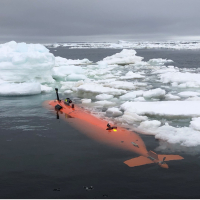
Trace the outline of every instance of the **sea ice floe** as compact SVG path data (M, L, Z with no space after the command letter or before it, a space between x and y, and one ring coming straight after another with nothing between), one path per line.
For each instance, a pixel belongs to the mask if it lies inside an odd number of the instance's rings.
M121 100L130 100L134 99L134 101L136 97L141 96L143 95L144 91L140 90L137 91L129 92L119 97Z
M82 103L85 104L91 103L91 99L81 99Z
M136 113L140 115L148 115L159 116L163 116L171 118L176 117L191 117L200 116L200 106L199 101L158 101L156 102L125 102L125 103L121 105L121 109L124 111L128 110L134 113Z
M40 94L41 92L41 87L40 83L4 83L0 85L0 96L16 96L31 95ZM44 90L44 85L43 88Z
M181 92L177 94L178 96L188 98L186 97L190 97L199 96L200 94L199 92L185 91L186 92Z
M53 88L46 85L41 85L41 92L48 93L54 90L53 89Z
M80 85L77 89L78 92L88 92L96 94L100 94L105 93L103 94L118 95L125 94L126 92L126 90L118 89L113 88L105 87L101 85L93 83L85 83L87 84Z
M135 79L140 79L146 77L137 73L132 73L134 72L130 71L128 73L127 72L125 76L122 76L118 79L122 80Z
M168 100L180 100L181 98L179 96L173 95L169 93L165 95L165 99Z
M115 64L121 65L132 64L142 61L143 57L137 56L136 55L136 51L134 50L123 49L120 53L117 53L111 56L104 58L103 61L96 62L99 64L103 64L105 63L110 65Z
M149 118L146 116L141 116L134 112L127 110L126 110L122 116L122 118L121 116L118 120L125 123L132 124L135 122L139 122L147 120Z
M196 118L192 118L192 121L190 123L190 127L191 127L196 130L200 131L200 117Z
M128 90L135 89L136 88L132 82L118 81L111 81L113 82L108 82L104 84L104 86L118 89L123 89Z
M160 128L161 122L157 120L150 120L152 121L148 120L146 121L141 122L138 128L142 130L147 130L147 133L149 133L156 130L159 126Z
M110 117L117 117L122 115L122 113L118 108L114 107L110 108L108 108L106 112L106 115Z
M78 60L80 59L76 60L68 59L64 58L57 56L59 57L55 57L55 66L59 67L60 66L78 65L84 65L88 64L87 65L92 63L92 62L85 58L86 59Z
M108 106L113 105L116 103L114 102L109 101L105 100L101 100L103 101L96 101L95 104L103 106Z
M42 83L45 82L54 82L51 75L52 73L52 68L54 67L55 61L53 54L49 53L49 51L46 47L42 46L44 45L36 44L17 43L13 41L3 44L0 45L0 79L11 82L28 82L33 81Z
M160 74L160 81L164 83L174 83L178 84L182 83L186 84L188 82L195 84L196 84L200 85L200 74L196 74L187 72L184 73L180 72L167 72L169 73Z
M95 97L97 100L106 100L111 99L115 96L107 94L106 94L100 94Z
M159 65L160 66L161 64L161 66L166 63L172 62L174 61L166 59L158 58L156 59L150 59L147 63L154 66Z
M166 93L165 90L158 88L154 89L151 90L147 91L146 90L143 94L143 97L148 99L153 98L160 98L164 97Z
M83 67L72 65L70 66L65 66L55 67L53 68L52 77L58 80L63 80L74 81L83 80L87 78L84 74L85 70L81 68Z

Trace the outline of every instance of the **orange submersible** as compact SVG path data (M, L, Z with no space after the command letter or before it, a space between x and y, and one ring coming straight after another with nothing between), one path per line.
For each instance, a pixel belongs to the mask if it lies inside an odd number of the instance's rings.
M124 161L124 163L130 167L140 166L142 165L155 163L164 168L169 168L165 161L176 160L180 160L185 158L178 155L163 155L157 154L152 151L147 151L146 147L142 139L137 133L133 132L121 127L111 126L107 121L98 118L94 116L88 111L78 106L73 104L71 100L68 98L64 101L59 99L58 93L58 89L56 87L57 100L48 101L48 104L54 107L57 112L57 118L59 113L64 113L66 118L68 119L71 125L83 132L90 137L94 139L119 148L124 149L135 152L141 156Z

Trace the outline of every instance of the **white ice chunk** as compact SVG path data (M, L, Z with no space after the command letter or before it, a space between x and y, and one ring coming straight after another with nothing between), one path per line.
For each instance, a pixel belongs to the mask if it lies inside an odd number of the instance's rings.
M135 87L133 83L132 82L118 81L111 81L113 82L108 82L103 85L109 87L110 87L118 89L125 89L126 90L135 89Z
M53 88L46 85L41 85L41 92L43 92L47 93L53 91Z
M106 100L114 98L113 97L113 95L104 94L100 94L95 97L97 100Z
M170 126L166 123L165 125L158 128L155 132L155 138L158 139L164 140L170 143L178 143L182 145L183 146L187 146L187 147L200 145L200 132L195 130L194 129L190 127L186 127L178 128ZM197 126L196 128L198 128Z
M200 131L200 117L196 118L192 118L192 121L190 123L190 127L196 130Z
M200 97L194 96L196 97L191 97L184 100L186 101L200 101Z
M92 63L92 62L85 58L86 59L78 60L80 59L76 60L68 59L64 58L57 56L59 57L55 57L55 66L61 66L76 65L83 65Z
M156 89L155 89L147 91L144 92L143 95L144 98L160 98L164 97L166 92L165 91L165 90L158 88Z
M114 102L109 101L105 100L101 100L103 101L96 101L95 104L102 105L103 106L107 106L114 105L116 103Z
M48 49L42 45L38 44L31 44L11 42L9 43L1 44L0 47L0 79L11 82L30 82L30 81L43 83L44 82L55 82L52 78L52 69L54 65L55 61L53 54L49 53Z
M91 99L81 99L82 103L84 104L91 103Z
M117 53L111 56L104 58L103 61L96 62L99 64L105 63L108 64L120 64L118 65L133 64L139 62L144 58L142 57L136 56L136 51L134 50L123 49L120 53Z
M170 83L174 82L178 83L195 82L199 84L200 86L200 74L196 74L187 72L183 73L179 72L167 72L169 73L161 74L160 77L161 82L166 83Z
M181 98L179 96L173 95L169 93L170 94L166 94L165 97L166 100L179 100Z
M121 100L130 100L134 99L139 96L142 96L144 92L145 91L139 90L137 91L135 91L127 93L126 94L119 97Z
M128 110L132 112L136 113L140 115L153 115L171 117L175 117L173 116L180 117L185 117L200 116L200 105L199 101L159 101L155 102L127 102L121 105L121 109L125 111Z
M84 92L99 93L99 94L103 93L113 95L118 95L125 94L126 92L126 90L117 89L106 87L103 86L98 84L92 83L88 83L81 85L76 89L80 92Z
M138 128L144 130L148 131L147 132L147 133L151 133L151 132L156 130L154 129L157 129L161 124L161 122L157 120L154 120L150 121L145 121L141 122Z
M41 92L41 87L40 83L4 83L0 85L0 96L18 96L29 95L40 94Z
M131 71L130 71L124 76L122 76L118 79L123 80L124 80L128 79L126 80L131 79L138 79L146 77L136 73L134 73Z
M143 98L145 97L138 97L133 100L135 101L142 101L140 102L145 101L147 101Z
M108 108L106 112L106 114L110 117L117 117L121 115L122 115L122 113L118 108L114 107L110 108Z
M188 91L184 91L186 92L181 92L177 94L181 97L192 97L200 95L200 93L196 92Z
M138 122L143 121L149 119L145 116L139 116L137 113L129 111L130 110L127 110L123 113L125 114L121 117L121 121L129 124L133 124L134 122Z
M70 94L74 92L71 90L66 90L65 89L64 94Z
M158 65L163 65L165 63L174 62L171 60L164 59L160 58L156 58L158 59L150 59L148 62L148 64L155 66Z

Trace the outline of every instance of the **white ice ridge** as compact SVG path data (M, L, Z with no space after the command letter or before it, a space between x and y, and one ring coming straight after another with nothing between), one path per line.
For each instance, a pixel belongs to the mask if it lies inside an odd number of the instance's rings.
M187 72L184 73L180 72L170 72L162 74L160 76L160 81L164 83L173 83L173 86L178 86L178 84L184 84L183 87L185 86L186 87L196 87L200 86L200 74L196 74Z
M175 117L195 117L200 116L200 102L198 101L158 101L156 102L125 102L125 103L121 105L121 110L125 111L129 111L140 115L152 115L156 116Z
M132 64L139 62L141 62L143 58L144 57L136 56L136 51L134 50L123 49L120 53L117 53L111 56L109 56L105 58L101 61L100 61L96 63L101 64L105 63L110 65L115 64L121 65Z
M55 56L55 66L61 66L76 65L86 65L92 63L92 62L87 59L86 58L81 60L77 59L77 60L68 59L57 56L56 58Z
M0 45L0 79L11 82L27 82L34 81L42 83L45 82L54 82L51 75L51 70L53 67L55 63L54 55L50 53L48 49L42 45L40 44L35 44L17 43L13 41Z
M183 49L200 49L200 42L198 41L164 41L166 42L159 41L161 42L155 41L145 41L131 42L120 40L119 41L115 43L103 42L99 42L91 43L93 42L85 43L74 43L46 44L46 46L54 47L55 48L58 46L62 46L72 48L82 49L86 48L90 49L95 48L99 48L126 49L151 49L155 48L178 49L178 50Z
M66 66L54 67L52 71L52 77L57 80L60 81L58 80L69 81L74 81L83 80L87 78L84 74L85 72L83 68L79 66L72 65L68 66L70 65Z
M41 92L41 87L40 83L4 83L0 85L0 96L16 96L31 95L40 94ZM43 91L48 89L44 87L43 86Z
M138 79L145 78L145 76L143 76L137 73L132 73L134 72L130 71L128 73L127 72L125 76L122 76L118 79L123 80L125 80L128 79L126 80L131 79Z
M101 85L93 83L87 83L80 85L77 89L77 91L80 93L86 93L84 92L89 93L87 92L97 94L101 94L105 93L103 94L118 95L125 94L126 92L126 90L118 89L113 88L105 87Z

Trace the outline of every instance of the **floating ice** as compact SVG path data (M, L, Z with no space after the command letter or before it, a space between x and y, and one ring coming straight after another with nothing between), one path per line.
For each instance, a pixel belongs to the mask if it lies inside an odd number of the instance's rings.
M80 85L77 89L78 92L87 92L99 94L106 93L104 94L117 95L125 94L126 92L126 90L117 89L101 86L103 85L99 85L94 83L85 83L87 84Z
M172 60L162 59L163 58L159 58L157 59L150 59L148 62L148 64L155 66L160 65L162 66L164 63L174 62Z
M139 116L137 113L129 111L130 110L126 110L123 115L123 116L119 118L120 120L121 121L129 124L133 124L135 122L139 122L144 121L148 119L148 117L144 116Z
M105 63L110 65L115 64L121 65L132 64L142 61L143 57L136 56L136 51L134 50L123 49L120 53L117 53L111 56L104 58L103 61L96 62L99 64L103 64Z
M179 100L182 99L178 96L170 94L166 94L165 97L166 100Z
M104 100L100 101L96 101L95 104L96 104L104 106L109 106L115 104L115 102L107 101L108 100Z
M81 99L82 103L85 104L91 103L91 99Z
M42 83L45 82L54 82L51 75L51 71L54 65L55 60L53 54L49 53L49 51L46 47L42 46L44 45L36 44L17 43L13 41L8 43L2 44L0 46L0 79L11 82L27 82L34 81Z
M41 93L41 87L40 83L4 83L0 85L0 96L18 96L29 95L33 95ZM44 85L43 88L44 90Z
M83 80L87 78L84 74L84 72L83 68L79 66L72 65L70 66L66 66L54 67L53 70L52 77L58 80L63 80L74 81Z
M53 88L46 85L41 85L41 92L43 92L47 93L53 91Z
M107 48L112 49L110 48L117 49L125 49L123 48L129 49L127 48L134 49L151 49L156 48L156 49L160 48L171 49L179 49L177 50L184 49L200 49L200 42L198 41L180 41L156 42L152 41L152 42L147 41L141 42L142 41L137 42L133 42L123 41L120 40L116 43L108 43L102 42L104 43L99 42L91 43L63 43L58 45L62 46L67 47L74 49L75 48L80 49L89 48L87 49L96 48ZM45 46L51 46L49 44Z
M76 60L68 59L64 58L57 56L59 57L55 57L55 66L59 66L57 67L61 66L76 65L84 65L92 63L92 62L85 58L86 59L78 60L80 59Z
M138 96L142 96L144 92L145 91L139 90L137 91L135 91L127 93L119 97L121 100L130 100L134 99ZM143 97L142 99L144 99Z
M121 109L125 111L128 110L131 112L136 113L140 115L150 115L159 116L172 117L170 118L177 117L191 117L200 116L200 102L198 101L158 101L156 102L125 102L125 103L121 105Z
M96 99L99 100L106 100L114 98L113 97L113 95L104 94L100 94L96 96Z
M118 81L113 81L111 82L105 83L104 86L110 87L118 89L123 89L128 90L135 89L136 88L132 82Z
M156 130L161 124L161 122L157 120L154 120L150 121L145 121L141 122L139 127L138 128L145 131L146 129L148 134L149 133Z
M118 108L114 107L110 108L108 108L106 112L106 115L110 117L117 117L122 115L122 113Z
M181 92L177 94L181 97L192 97L200 95L200 93L196 92L188 91L184 91L186 92Z
M183 83L190 82L190 83L192 82L197 84L200 85L200 74L196 74L187 72L184 73L180 72L167 72L169 73L161 74L160 77L161 82L166 83L174 83L172 82L179 83Z
M144 98L160 98L164 97L166 92L165 91L165 90L158 88L156 89L155 89L147 91L144 92L143 95Z
M121 76L120 79L120 80L131 79L140 79L145 77L139 74L135 73L134 73L131 71L129 71L125 76Z

